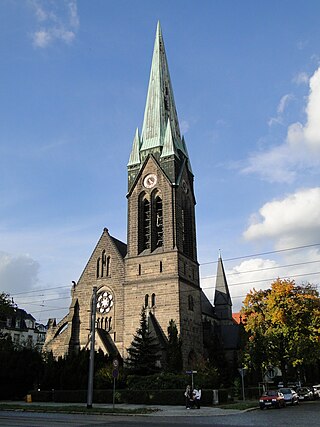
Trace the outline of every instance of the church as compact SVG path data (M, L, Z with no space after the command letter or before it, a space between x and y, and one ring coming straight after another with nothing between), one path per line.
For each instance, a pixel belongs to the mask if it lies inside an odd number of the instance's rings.
M208 299L200 287L199 268L196 235L194 177L185 140L180 131L161 28L159 22L157 27L142 130L136 130L128 162L128 190L126 195L128 203L127 243L123 243L111 235L108 229L104 229L77 283L74 282L71 292L72 299L68 314L57 323L55 319L49 319L44 351L50 351L57 357L89 347L90 337L91 308L93 288L97 288L95 348L115 357L125 358L140 322L142 306L146 309L149 328L157 339L164 355L168 343L167 330L171 318L176 323L182 342L183 363L185 368L195 368L199 360L206 357L209 344L215 335L222 346L234 356L237 346L238 328L232 318L232 304L221 257L218 261L214 306Z

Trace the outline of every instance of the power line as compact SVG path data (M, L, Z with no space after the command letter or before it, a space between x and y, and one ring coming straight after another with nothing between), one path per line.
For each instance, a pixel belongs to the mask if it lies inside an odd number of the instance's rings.
M293 247L279 250L258 253L236 257L228 258L223 260L224 262L241 259L259 256L277 253L307 248L318 246L320 246L320 243L313 244ZM280 266L269 267L253 270L248 270L240 272L236 272L228 274L228 277L235 274L243 274L251 272L256 272L260 271L276 269L296 266L310 264L320 262L319 260L312 261L292 264ZM34 290L11 294L9 295L13 297L15 296L31 294L39 292L46 292L59 289L66 289L70 290L72 285L63 285L65 286L50 287L52 288ZM213 261L200 264L200 267L205 265L214 264L219 261ZM201 277L200 279L202 280L216 277L216 275ZM305 275L318 274L319 273L305 273L307 274L296 275L292 277L297 277ZM39 294L35 297L45 297L45 294ZM273 278L268 280L274 280ZM245 283L250 283L249 281Z
M316 260L314 261L310 261L285 265L278 266L268 267L252 270L247 270L230 273L227 274L228 278L229 277L233 275L243 274L255 272L270 270L284 268L298 266L309 264L317 263L320 262L320 260ZM202 280L205 279L217 277L217 275L209 275L211 276L207 276L201 277Z
M271 254L284 252L288 251L301 249L313 247L318 246L320 246L320 243L316 243L314 244L306 245L294 247L283 249L265 252L258 253L241 256L229 258L222 260L225 262L230 261L247 258ZM219 261L213 261L209 262L202 263L199 265L203 265L214 264L218 262Z

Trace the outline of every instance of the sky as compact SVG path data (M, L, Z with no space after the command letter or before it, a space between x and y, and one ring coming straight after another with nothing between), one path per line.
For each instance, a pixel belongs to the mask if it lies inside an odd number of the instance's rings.
M200 264L201 284L209 299L213 300L218 255L222 256L235 312L239 310L246 294L252 289L267 289L277 277L293 279L299 284L320 283L320 2L316 0L242 0L162 0L118 1L102 0L1 0L0 8L0 292L8 292L17 305L31 313L39 322L46 323L49 317L61 318L69 311L71 282L78 280L104 228L114 237L126 242L127 202L127 164L136 128L141 131L157 20L161 24L180 126L185 138L195 178L198 260Z

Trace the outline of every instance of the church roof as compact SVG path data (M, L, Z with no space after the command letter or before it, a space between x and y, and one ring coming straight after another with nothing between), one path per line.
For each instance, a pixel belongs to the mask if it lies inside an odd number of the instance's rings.
M118 250L123 258L126 256L127 252L127 244L111 236L110 236L112 240L116 246Z
M221 256L220 258L219 256L217 269L216 284L215 293L214 304L215 306L220 305L227 305L232 306L232 304L228 286L226 277L222 260Z
M201 292L201 298L202 314L208 315L212 317L216 317L215 316L214 308L209 300L203 291L202 289Z

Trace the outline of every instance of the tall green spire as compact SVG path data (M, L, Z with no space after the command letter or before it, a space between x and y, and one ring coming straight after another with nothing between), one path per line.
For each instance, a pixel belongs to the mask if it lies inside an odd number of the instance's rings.
M157 27L151 68L148 91L143 124L141 137L142 141L142 145L141 150L146 150L162 146L167 126L168 119L170 120L172 135L175 143L181 145L181 138L178 120L170 77L166 55L160 23L158 22Z
M161 28L160 24L158 21L156 33L148 89L142 129L141 136L136 132L128 164L129 178L129 187L133 180L149 154L154 155L159 162L164 162L163 167L168 169L168 161L178 162L176 167L171 168L173 172L169 174L174 183L179 171L179 166L187 159L188 170L192 172L187 150L183 139L181 136L169 71Z

